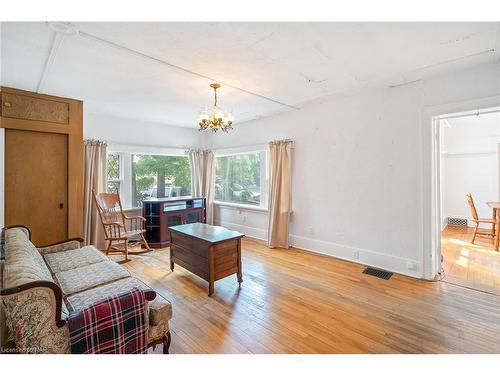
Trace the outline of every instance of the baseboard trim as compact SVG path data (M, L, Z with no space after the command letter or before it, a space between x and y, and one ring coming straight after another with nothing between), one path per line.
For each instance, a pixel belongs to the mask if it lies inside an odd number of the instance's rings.
M231 230L239 231L249 237L255 238L261 240L265 240L267 236L267 231L263 229L232 223L223 221L215 220L215 225L222 226Z
M301 249L364 265L375 267L396 273L416 278L423 278L421 265L417 261L407 258L397 257L366 249L358 248L326 241L308 238L303 236L291 235L291 240L292 246ZM354 256L357 251L358 257Z
M352 247L335 243L291 234L290 237L291 246L295 248L336 258L356 263L374 267L411 277L418 278L423 278L422 267L419 262L408 258L397 257L366 249ZM220 221L216 221L215 225L219 225L245 234L246 236L265 241L266 237L266 230L228 222ZM358 257L354 256L357 251Z

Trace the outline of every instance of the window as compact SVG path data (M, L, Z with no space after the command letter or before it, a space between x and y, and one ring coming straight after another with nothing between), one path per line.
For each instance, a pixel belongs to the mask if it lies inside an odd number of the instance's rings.
M191 179L190 164L187 156L152 155L146 154L132 154L132 170L131 174L132 186L132 200L131 205L134 207L140 206L142 200L154 197L175 197L189 195L191 194Z
M263 207L267 207L266 195L267 187L266 165L267 161L267 155L266 151L258 151L249 153L221 156L216 157L215 201Z
M121 159L120 154L116 153L108 153L107 158L107 191L111 193L114 192L121 192L122 179L121 178Z

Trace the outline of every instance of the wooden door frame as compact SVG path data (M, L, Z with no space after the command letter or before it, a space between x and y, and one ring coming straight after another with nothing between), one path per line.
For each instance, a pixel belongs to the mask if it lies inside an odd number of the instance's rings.
M53 133L68 135L68 219L68 237L81 237L83 233L83 122L83 102L79 100L34 93L27 91L6 87L0 87L0 93L5 93L21 95L35 98L67 103L69 108L69 120L68 124L20 119L4 117L0 117L0 128Z

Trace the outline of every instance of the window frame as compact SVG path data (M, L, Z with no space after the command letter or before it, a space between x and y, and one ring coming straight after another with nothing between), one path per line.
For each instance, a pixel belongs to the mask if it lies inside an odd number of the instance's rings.
M268 212L268 191L269 173L268 169L269 159L269 154L267 145L263 145L261 146L253 146L235 149L217 150L215 153L215 158L214 162L217 163L217 157L224 157L261 153L260 174L260 190L262 199L259 206L241 203L231 202L226 201L214 200L214 205L238 208L249 210ZM214 186L215 184L215 175L214 177ZM215 185L214 190L215 192Z
M173 148L167 148L151 146L141 146L122 144L108 144L107 155L112 154L120 154L120 176L121 180L120 187L120 195L124 210L137 210L143 208L139 206L132 206L132 171L133 155L141 154L146 155L177 156L175 157L182 156L188 158L186 154L187 149Z
M118 192L121 196L122 195L124 180L123 161L123 157L122 153L118 152L111 151L107 151L106 156L106 168L109 168L108 167L108 161L109 155L118 155L118 159L119 177L118 179L108 179L108 170L106 169L106 190L108 193L108 186L109 182L119 182L119 187Z
M131 159L130 166L130 198L129 205L131 205L132 199L132 168L133 160L134 156L141 155L163 156L170 157L184 157L188 159L188 163L190 164L189 158L186 154L186 152L173 154L171 153L167 153L149 152L133 151L135 152L130 152L130 161ZM186 196L192 196L192 191L191 193ZM191 184L190 188L192 188L192 182L191 180ZM190 172L190 180L191 178L191 170ZM135 208L142 208L140 207L132 207ZM191 169L191 164L190 167Z

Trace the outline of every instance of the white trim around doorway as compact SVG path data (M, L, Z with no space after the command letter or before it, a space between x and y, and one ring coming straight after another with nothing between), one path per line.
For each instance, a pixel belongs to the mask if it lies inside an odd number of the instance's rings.
M436 279L442 267L441 250L441 227L442 223L441 216L440 149L440 121L447 118L460 117L500 111L500 96L489 97L437 106L428 107L424 108L422 122L423 126L422 139L423 154L422 163L423 174L422 185L422 199L423 205L422 220L423 256L424 278L429 279Z

